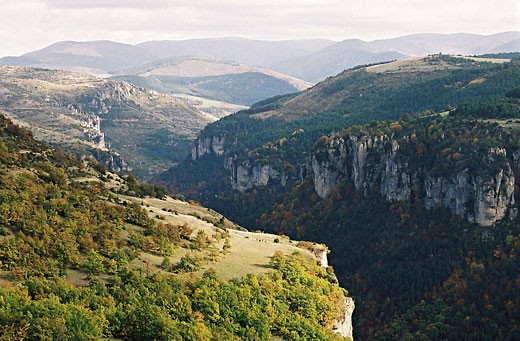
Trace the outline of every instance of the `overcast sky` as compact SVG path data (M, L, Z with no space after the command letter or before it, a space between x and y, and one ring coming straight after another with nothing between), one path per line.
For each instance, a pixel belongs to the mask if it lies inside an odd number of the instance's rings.
M509 31L520 31L520 0L294 0L192 0L188 1L162 0L0 0L0 56L20 54L42 48L61 40L110 40L133 44L149 40L182 39L210 37L238 37L275 40L309 38L326 38L338 41L350 38L372 40L416 33L454 33L461 32L487 34Z

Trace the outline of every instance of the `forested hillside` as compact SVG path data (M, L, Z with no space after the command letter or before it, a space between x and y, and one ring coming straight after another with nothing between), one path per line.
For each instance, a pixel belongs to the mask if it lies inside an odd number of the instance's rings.
M250 110L233 115L205 128L194 146L191 159L160 176L170 187L225 213L245 226L260 226L266 230L333 244L331 258L341 282L346 284L360 305L355 316L355 334L362 339L518 339L518 285L517 280L519 235L518 206L519 201L520 121L520 65L514 54L513 61L436 56L418 60L377 65L349 70L297 95L277 97L254 104Z
M311 250L324 248L310 243L298 243L270 235L233 230L239 227L213 211L200 206L168 198L160 186L140 184L131 176L124 178L109 172L95 160L78 160L34 140L28 131L1 117L0 122L0 340L98 340L104 338L132 340L155 339L213 340L318 339L342 339L333 330L345 321L345 291L339 287L332 269L321 266ZM264 248L254 248L249 245L260 243Z
M341 283L347 283L358 304L355 327L358 336L373 339L432 339L515 339L520 335L518 302L517 270L520 265L517 258L520 244L520 227L518 217L518 162L520 158L519 123L503 121L505 128L492 124L436 116L348 129L316 144L314 155L327 165L331 176L335 165L325 160L324 147L328 146L332 156L340 159L341 147L339 140L356 139L361 142L362 136L393 135L395 159L385 157L392 149L368 152L366 162L366 178L360 179L362 169L354 170L356 159L345 160L345 169L351 171L333 185L323 200L316 189L317 179L306 181L287 194L257 220L257 225L269 230L327 243L332 246L331 260L339 273ZM472 212L487 205L475 187L481 181L495 196L490 209L496 216L501 209L500 193L507 186L501 179L508 173L513 184L504 203L504 214L499 222L491 227L484 228L475 223L489 225L493 222L478 221L479 213ZM377 173L380 160L391 170L394 161L398 187L392 188L393 174ZM408 186L403 166L412 174ZM503 150L500 154L488 153L496 148ZM492 189L498 175L498 189ZM436 193L435 186L445 185ZM468 192L472 198L464 202Z
M503 115L503 108L512 108L509 117L517 115L515 98L509 93L520 86L520 63L516 61L498 64L446 56L434 56L412 62L380 65L349 70L297 95L281 96L259 102L247 110L225 118L205 127L192 150L192 159L184 162L161 175L160 179L175 191L181 192L238 220L245 225L252 224L265 208L274 204L281 193L304 180L307 172L307 160L311 150L320 137L353 125L378 120L396 119L404 115L429 114L457 108L459 113L472 107L493 107ZM250 189L247 197L254 197L253 201L244 199L240 193ZM494 116L492 112L486 109L486 117Z

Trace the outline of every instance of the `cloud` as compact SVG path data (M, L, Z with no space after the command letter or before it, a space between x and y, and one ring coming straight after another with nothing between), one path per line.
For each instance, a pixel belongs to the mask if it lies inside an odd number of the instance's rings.
M150 9L150 10L170 7L173 1L163 0L146 1L132 0L43 0L41 1L49 7L47 8L70 9L76 9L80 8L82 9L89 8L93 9L106 8L129 8Z
M320 0L271 0L250 2L241 0L193 0L189 1L167 0L144 1L140 0L30 0L22 1L0 0L0 40L0 55L18 54L43 47L60 40L111 40L129 43L136 43L148 40L179 39L232 36L260 39L274 39L325 38L340 40L348 38L358 38L369 40L423 32L447 33L464 32L487 34L512 30L520 30L520 2L516 0L439 0L435 2L419 0Z

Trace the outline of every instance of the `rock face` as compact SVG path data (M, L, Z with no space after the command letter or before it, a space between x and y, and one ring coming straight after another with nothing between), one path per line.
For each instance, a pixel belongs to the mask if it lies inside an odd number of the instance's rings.
M195 160L201 157L206 154L214 154L218 156L223 156L225 149L224 150L225 142L225 136L213 136L211 137L205 137L197 139L192 148L192 159Z
M399 149L399 144L387 136L374 137L366 136L359 137L353 136L347 139L339 138L333 139L312 154L310 164L310 172L316 191L321 198L327 197L338 183L347 178L351 180L357 190L365 194L375 188L385 198L390 201L401 201L410 199L412 183L416 180L416 175L409 175L407 163L396 161L396 156Z
M353 299L351 297L347 297L345 301L342 309L343 313L341 317L334 321L333 326L334 332L353 341L353 332L352 315L355 308L355 304ZM329 250L326 246L320 245L315 245L312 250L313 253L322 267L327 268L328 266L328 260L327 255Z
M229 171L229 178L233 189L243 192L254 187L259 187L266 186L270 183L279 183L284 187L289 177L283 172L279 171L275 165L264 163L251 163L247 161L239 161L233 156L229 156L225 155L225 148L226 140L225 136L211 136L209 137L199 137L192 146L192 160L196 160L205 155L212 154L218 156L224 156L223 161L225 169Z
M443 207L450 209L452 213L483 226L489 226L513 213L515 177L510 164L504 161L500 168L490 167L492 174L487 176L465 170L437 175L424 165L410 166L407 158L400 155L400 143L387 135L375 136L362 135L358 136L336 137L320 143L311 156L309 170L316 191L321 198L328 197L336 185L344 180L350 181L356 189L366 196L370 193L377 193L389 201L409 201L413 193L423 195L422 199L426 208L431 209ZM490 148L486 162L493 163L500 158L507 159L507 151L501 148ZM405 143L410 138L401 140Z
M355 307L354 301L351 297L347 297L345 301L344 308L344 314L342 318L334 322L333 329L334 331L342 336L351 339L349 340L354 340L353 335L352 315L354 311Z
M499 171L492 179L485 180L481 177L472 177L466 172L460 173L448 178L437 178L427 177L425 184L426 191L425 204L426 208L430 209L438 207L447 207L454 213L460 216L467 216L468 220L483 226L489 226L507 215L508 207L514 203L514 186L515 180L510 168ZM473 200L474 204L470 205Z
M315 247L313 250L313 252L321 266L326 268L327 266L328 268L328 258L327 256L328 250L327 248Z
M229 159L226 163L226 169L230 170L232 188L242 192L253 187L266 186L272 180L278 181L284 184L285 180L284 176L272 166L267 164L256 164L252 165L247 162L239 163Z
M403 150L416 136L407 136L396 139L387 135L372 136L367 134L349 135L323 138L310 154L306 164L296 166L302 168L298 176L284 172L280 164L264 162L238 161L235 156L227 155L225 145L226 141L225 136L199 137L192 149L192 159L196 160L207 153L223 157L224 168L228 170L232 188L241 192L252 188L273 185L285 186L288 182L299 183L306 178L310 178L318 195L322 198L328 197L336 186L343 181L350 181L354 188L365 196L377 194L391 202L406 202L421 199L426 209L447 208L454 214L483 226L489 226L506 217L514 217L517 213L514 207L515 171L517 175L520 163L520 152L514 152L509 156L504 148L490 148L487 155L478 155L483 158L482 168L487 171L460 169L444 169L443 173L434 170L439 167L436 163L422 164L409 153Z
M92 156L102 164L106 166L110 171L115 172L128 172L132 171L132 169L120 154L112 151L97 149L93 149L91 152Z

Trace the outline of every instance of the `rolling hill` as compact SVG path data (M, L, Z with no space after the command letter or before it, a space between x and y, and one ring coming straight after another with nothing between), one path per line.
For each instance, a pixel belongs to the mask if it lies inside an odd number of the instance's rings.
M184 56L201 56L210 57L233 61L249 65L267 67L274 65L284 60L300 56L320 50L335 43L334 41L322 39L310 39L277 41L257 40L230 37L232 38L212 38L200 39L153 41L146 42L136 45L136 46L147 51L161 58L177 57Z
M249 105L266 98L278 95L297 92L308 88L311 84L300 80L262 67L255 67L219 59L205 57L180 57L173 59L160 61L116 71L114 78L120 80L125 80L137 85L165 93L191 95L243 105Z
M440 110L448 104L454 105L477 97L477 91L480 96L495 96L500 90L492 88L493 78L510 59L496 59L455 57L439 55L433 55L428 57L417 57L365 67L359 67L344 71L335 77L327 79L306 91L277 102L272 111L269 106L269 101L262 102L252 107L251 113L257 117L276 117L286 120L291 120L322 113L334 113L351 119L355 118L361 121L376 119L397 117L405 112L414 113L427 109Z
M128 44L124 44L110 41L91 41L85 42L64 41L58 42L40 50L27 53L19 58L11 57L0 59L0 64L38 67L98 74L106 74L110 71L119 68L143 63L155 58L149 52Z
M323 80L327 77L335 75L346 69L359 65L369 64L406 58L410 56L405 54L391 51L379 52L372 52L360 46L356 46L356 41L348 41L348 43L338 43L317 52L288 60L273 66L273 69L282 71L294 76L315 83Z
M426 33L409 35L390 39L378 40L373 41L366 44L366 48L374 52L379 52L391 50L411 56L422 56L440 53L456 55L477 55L490 53L513 52L519 52L516 50L503 49L503 45L520 39L520 32L504 32L490 35L483 35L462 33L450 34L432 34Z
M36 138L40 139L54 146L58 146L78 155L92 155L107 161L107 165L114 169L133 170L139 177L145 177L169 167L184 158L189 151L191 143L203 126L218 119L195 108L183 99L146 90L127 83L103 79L83 74L34 68L0 66L0 112L31 130Z
M248 105L268 97L300 91L309 87L309 83L260 66L251 66L239 61L252 61L247 56L260 58L280 60L285 55L294 56L313 51L325 45L327 41L306 41L268 42L233 39L206 39L206 40L155 42L143 43L136 46L107 41L73 42L69 41L59 42L41 50L28 53L20 57L8 57L0 59L0 64L28 66L80 72L108 77L115 74L117 79L133 82L137 85L169 94L182 94L196 96L241 105ZM224 103L220 108L230 106ZM222 57L235 58L226 60Z
M19 57L5 57L0 59L0 64L46 67L76 71L80 70L104 74L122 69L135 67L140 68L144 65L181 57L213 58L273 70L309 82L315 83L355 66L404 58L441 53L469 55L519 51L520 32L504 32L490 35L463 34L417 34L387 39L364 41L357 39L347 39L341 42L319 39L275 41L267 41L236 38L216 38L181 40L150 41L135 45L121 44L107 41L91 42L60 42L38 51L27 53Z

